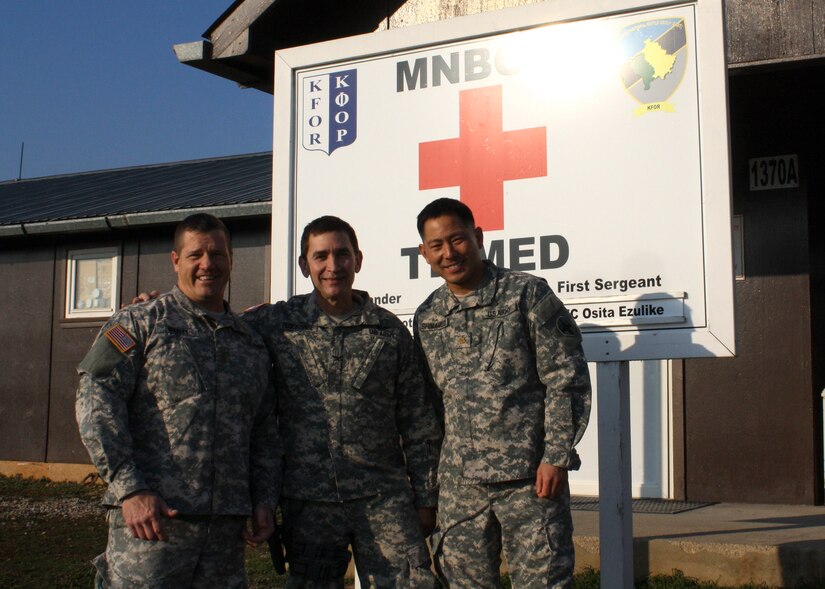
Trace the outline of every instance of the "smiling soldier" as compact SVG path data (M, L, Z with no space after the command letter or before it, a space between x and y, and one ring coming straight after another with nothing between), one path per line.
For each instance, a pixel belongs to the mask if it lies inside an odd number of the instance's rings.
M277 502L282 466L270 376L271 364L264 342L229 309L223 298L233 264L230 236L222 222L209 214L187 216L177 227L171 260L177 276L177 287L154 300L118 311L106 324L78 369L81 376L75 408L81 437L108 488L103 501L108 508L109 536L106 552L95 559L97 587L244 587L244 540L253 545L266 540L274 529L273 512ZM252 529L245 530L245 521L252 514Z
M245 312L244 317L264 337L275 364L279 417L285 448L285 469L282 502L284 542L290 567L287 588L343 588L351 547L363 588L434 588L436 581L429 568L430 558L423 537L434 527L437 496L436 473L441 434L431 402L427 401L421 367L408 330L393 314L375 305L366 293L352 289L363 260L353 228L338 217L324 216L309 223L302 232L299 264L303 275L311 280L313 292L273 305L263 305Z
M440 494L439 527L434 546L437 568L450 588L491 589L499 587L500 552L505 551L514 586L532 588L571 587L574 558L567 472L581 464L574 448L587 424L590 407L590 383L579 330L567 310L542 278L498 267L482 259L483 236L469 208L456 199L442 198L427 205L418 215L418 230L422 240L419 251L445 284L431 294L417 310L414 321L415 334L443 403L445 439L439 469Z

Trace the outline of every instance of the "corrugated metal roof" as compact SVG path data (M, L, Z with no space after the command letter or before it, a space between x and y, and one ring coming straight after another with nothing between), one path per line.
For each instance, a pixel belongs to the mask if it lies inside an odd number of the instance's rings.
M253 154L81 173L4 182L0 183L0 226L5 225L100 217L143 212L150 212L271 201L272 153Z

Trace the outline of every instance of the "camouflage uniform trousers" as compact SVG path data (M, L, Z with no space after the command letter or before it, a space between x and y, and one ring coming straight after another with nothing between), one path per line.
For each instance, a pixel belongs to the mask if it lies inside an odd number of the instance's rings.
M556 499L543 499L536 496L534 479L509 482L460 485L442 483L439 498L439 527L432 538L436 569L443 582L452 589L491 589L500 587L501 552L503 547L507 560L510 577L514 588L571 588L574 563L573 529L568 488Z
M410 491L402 491L335 503L282 498L283 532L290 572L286 585L287 589L339 589L344 587L344 576L351 557L347 547L351 546L359 579L364 589L434 589L439 585L430 568L430 556L422 534Z
M208 588L246 588L244 566L244 545L242 534L247 518L240 516L179 516L165 520L168 542L148 541L134 538L124 521L121 509L112 507L106 516L109 526L107 549L92 562L98 570L94 587L118 589L149 587L153 589Z

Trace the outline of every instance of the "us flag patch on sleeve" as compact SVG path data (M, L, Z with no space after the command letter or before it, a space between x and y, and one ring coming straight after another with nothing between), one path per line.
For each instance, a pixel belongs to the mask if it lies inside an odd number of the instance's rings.
M136 346L136 342L124 327L120 325L115 325L106 331L104 334L111 343L121 352L125 354Z

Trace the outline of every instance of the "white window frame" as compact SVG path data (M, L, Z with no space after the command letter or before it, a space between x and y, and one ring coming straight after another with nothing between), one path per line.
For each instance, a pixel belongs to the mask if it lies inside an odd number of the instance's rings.
M107 247L103 248L88 248L67 251L67 266L65 319L87 319L108 318L115 312L118 299L120 267L120 253L118 247ZM105 259L111 259L111 271L109 305L105 307L98 307L86 309L78 309L75 300L78 261Z

